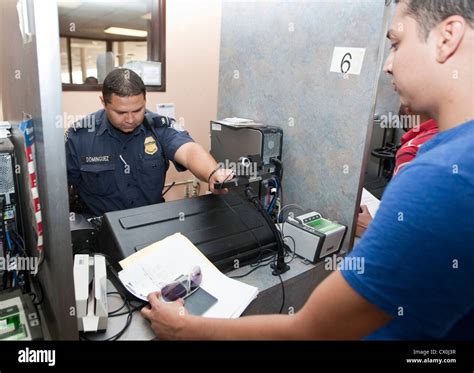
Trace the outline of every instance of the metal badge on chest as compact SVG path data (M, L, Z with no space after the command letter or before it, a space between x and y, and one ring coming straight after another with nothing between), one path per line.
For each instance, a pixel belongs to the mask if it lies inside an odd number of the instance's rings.
M158 147L155 140L152 136L148 136L147 138L146 136L144 143L144 147L145 153L149 155L153 155L158 151Z

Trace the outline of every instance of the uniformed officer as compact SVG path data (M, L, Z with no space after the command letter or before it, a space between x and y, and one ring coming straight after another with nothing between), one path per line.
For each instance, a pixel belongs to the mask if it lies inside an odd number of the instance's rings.
M209 183L211 191L215 193L214 183L222 182L230 177L231 170L222 170L210 154L192 140L187 132L181 129L174 119L158 115L146 110L146 88L141 78L130 69L117 69L108 74L103 84L101 101L104 108L86 117L66 132L66 146L68 185L74 186L85 207L84 212L98 217L106 212L131 208L163 202L162 192L169 163L173 162L178 171L189 170L198 178Z

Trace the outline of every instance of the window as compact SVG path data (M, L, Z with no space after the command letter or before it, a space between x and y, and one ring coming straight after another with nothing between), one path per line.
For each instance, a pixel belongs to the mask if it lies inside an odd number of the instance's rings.
M127 67L137 72L143 79L149 91L165 91L165 69L166 65L165 50L165 17L166 7L165 0L58 0L59 25L60 29L61 75L64 91L80 91L101 90L103 80L110 71L118 67Z

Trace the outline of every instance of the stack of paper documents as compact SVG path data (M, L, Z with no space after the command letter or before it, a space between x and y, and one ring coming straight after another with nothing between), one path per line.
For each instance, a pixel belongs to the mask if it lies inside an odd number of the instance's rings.
M258 294L257 288L229 278L220 272L188 239L179 233L176 233L143 249L120 262L123 270L119 272L119 278L127 289L138 298L145 300L149 293L157 291L183 274L187 274L191 268L197 266L201 267L202 277L201 288L216 298L217 302L202 315L207 317L228 318L238 318L251 302Z
M223 124L228 126L239 127L250 125L255 126L260 126L264 124L254 122L253 120L249 119L233 117L231 118L227 118L220 120L216 121L216 123Z
M11 136L10 130L11 128L11 126L9 122L6 122L0 121L0 138L6 138Z
M364 187L362 193L361 201L360 205L367 205L369 211L372 217L373 218L374 218L380 204L380 200L378 199L372 194L367 190Z

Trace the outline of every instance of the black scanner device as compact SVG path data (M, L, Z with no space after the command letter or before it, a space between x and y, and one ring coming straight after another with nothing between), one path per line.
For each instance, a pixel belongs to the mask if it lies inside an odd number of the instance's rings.
M172 234L179 232L189 239L218 269L224 272L228 271L274 254L277 250L277 239L266 221L250 201L234 192L223 195L208 195L131 209L112 212L104 214L97 238L97 248L99 252L106 254L108 260L116 271L121 271L119 261L131 255L141 249Z

